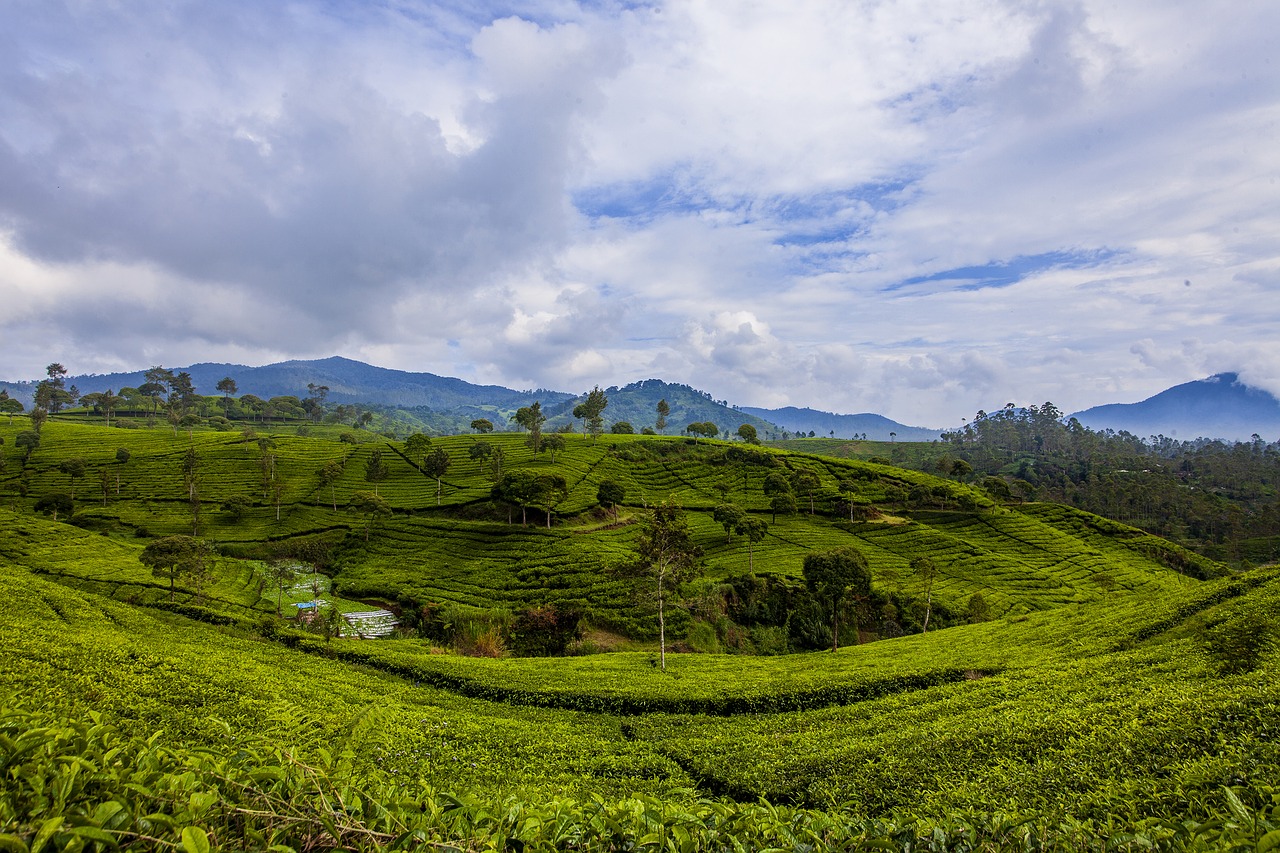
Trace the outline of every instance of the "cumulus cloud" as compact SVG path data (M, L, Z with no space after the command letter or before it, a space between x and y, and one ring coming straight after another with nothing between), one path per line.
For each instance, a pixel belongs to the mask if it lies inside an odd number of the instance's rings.
M551 0L489 6L425 1L383 6L180 2L156 8L10 2L0 16L0 358L15 378L38 374L53 341L64 361L90 371L207 359L261 361L342 353L388 365L524 387L581 388L655 376L696 385L732 402L880 412L915 424L950 425L981 407L1052 400L1065 410L1139 397L1225 369L1276 389L1280 150L1272 143L1280 116L1280 64L1271 61L1280 8L1262 4L1082 0L754 4L744 6L673 0L636 6Z

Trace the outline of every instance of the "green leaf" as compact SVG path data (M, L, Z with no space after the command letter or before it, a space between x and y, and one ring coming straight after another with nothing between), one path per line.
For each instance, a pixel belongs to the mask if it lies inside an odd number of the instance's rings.
M4 851L4 853L28 853L28 849L25 843L17 836L6 834L0 834L0 851Z
M207 834L202 828L194 826L184 827L181 834L182 845L186 853L209 853L211 848Z
M30 848L31 853L40 853L44 846L62 826L65 819L61 816L45 819Z
M115 848L119 846L115 837L109 833L95 826L78 826L71 830L71 834Z
M1272 830L1264 835L1258 842L1256 848L1256 853L1267 853L1274 850L1280 849L1280 830Z

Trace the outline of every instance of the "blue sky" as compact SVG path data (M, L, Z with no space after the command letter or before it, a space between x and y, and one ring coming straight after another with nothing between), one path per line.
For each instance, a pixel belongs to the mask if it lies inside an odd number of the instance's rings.
M875 411L911 424L950 425L980 409L1051 400L1065 410L1138 398L1223 370L1280 393L1280 118L1279 5L1230 2L761 2L253 3L82 4L13 0L0 9L0 379L34 378L54 357L79 373L215 360L249 363L335 355L509 386L577 390L653 377L690 384L741 405L799 405L843 412Z

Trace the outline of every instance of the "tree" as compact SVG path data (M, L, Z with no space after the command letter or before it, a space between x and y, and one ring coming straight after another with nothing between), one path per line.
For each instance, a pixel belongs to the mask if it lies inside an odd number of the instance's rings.
M68 371L61 363L52 363L46 368L47 378L38 383L34 396L34 403L36 408L43 409L52 414L56 414L64 405L73 402L73 397L65 388L65 378Z
M490 444L476 440L468 450L469 458L477 462L478 472L483 472L484 462L493 452L493 448Z
M59 520L59 516L69 517L74 509L73 497L63 493L52 493L42 497L35 502L34 509L38 512L50 515L55 522Z
M66 459L61 462L58 467L60 472L65 474L70 478L71 486L70 496L74 501L75 493L76 481L85 475L88 465L86 460L82 458L76 457Z
M716 507L713 511L713 519L721 525L726 533L726 544L731 543L732 534L745 516L744 510L733 504L723 504Z
M491 489L491 498L496 501L507 505L520 507L522 511L522 527L527 526L527 507L532 504L535 498L537 486L535 476L527 470L517 470L503 474Z
M231 395L237 393L238 389L236 381L230 377L225 377L216 383L216 390L223 393L224 397L224 413L226 417L230 417Z
M963 481L974 472L971 464L963 459L957 459L951 464L950 474L958 480Z
M243 519L244 514L250 505L250 501L247 497L240 495L235 495L225 500L222 505L222 510L233 522L237 522Z
M734 531L747 537L749 549L749 572L753 572L753 546L764 539L768 529L768 524L763 520L744 513L743 517L737 524Z
M696 443L696 436L702 436L712 438L719 434L719 429L717 425L712 422L694 422L687 425L686 432L695 436Z
M814 493L821 484L816 475L808 471L798 471L793 478L793 482L795 491L808 496L810 507L810 514L814 515Z
M333 511L337 513L336 498L336 483L341 477L344 471L344 465L339 460L330 460L317 471L321 487L329 487L331 491L331 500Z
M494 429L493 423L488 419L481 418L474 420L470 423L470 428L481 434L486 434L491 433Z
M442 478L451 465L451 459L448 453L442 448L435 448L424 460L423 470L425 474L436 479L437 487L436 494L438 507L441 501Z
M366 462L364 478L366 482L374 483L374 496L378 494L378 484L389 477L389 469L383 460L382 450L378 449L372 449Z
M655 424L655 428L659 434L662 434L667 424L667 418L670 414L670 407L665 398L659 401L656 406L656 411L658 416Z
M784 474L779 471L773 471L766 475L762 487L764 495L771 499L771 506L773 513L773 520L776 524L777 512L788 514L795 511L796 505L791 483Z
M193 518L193 536L199 535L200 529L200 514L201 506L198 491L200 476L200 460L193 447L189 448L184 457L183 465L184 485L188 494L188 498Z
M113 477L110 469L104 466L99 469L99 476L100 488L102 496L103 506L107 506L108 498L110 493ZM3 466L0 466L1 471Z
M369 535L374 522L378 516L389 516L393 513L390 504L375 492L357 491L352 496L351 506L357 511L367 515L365 538L366 543L369 539Z
M431 439L424 434L416 432L405 439L405 452L412 462L421 469L425 462L425 458L431 446Z
M970 598L968 604L968 622L975 623L990 621L990 609L984 597L979 593L974 593Z
M604 480L599 486L597 492L597 500L603 508L612 510L613 518L616 523L618 517L617 508L625 499L626 494L624 486L610 480Z
M129 450L125 448L118 448L115 455L116 461L118 466L116 470L115 479L115 492L118 498L120 494L121 468L130 460L131 454Z
M557 474L541 474L534 478L533 489L530 502L535 506L544 510L547 530L551 528L551 508L566 496L568 491L568 486L564 477Z
M28 460L34 451L40 446L41 440L39 433L35 431L22 431L16 437L14 441L15 448L24 450L24 463Z
M32 429L38 436L49 417L49 411L43 407L35 406L32 410L29 417Z
M277 559L269 562L264 573L266 584L277 592L277 616L282 615L282 599L285 592L291 589L297 577L297 570L296 565L292 560L282 559Z
M547 419L541 408L540 402L535 402L529 406L518 408L513 420L521 427L529 431L530 435L528 441L529 445L535 454L539 452L541 447L541 435L542 427Z
M910 565L914 573L925 582L926 606L925 617L923 621L922 632L927 634L928 625L930 620L932 587L938 575L938 568L932 559L926 556L913 558Z
M324 415L324 405L330 390L328 386L308 383L309 396L302 401L302 408L317 424Z
M181 415L185 415L197 400L196 390L191 375L185 371L177 374L170 383L169 403L171 408L175 410Z
M849 594L864 598L870 595L871 577L865 556L855 547L848 546L806 555L803 565L803 574L807 588L817 601L830 611L832 635L832 651L836 651L838 647L841 608Z
M668 500L654 507L644 522L634 547L637 558L636 570L650 583L650 596L656 602L659 626L661 668L665 673L665 606L668 597L677 591L681 585L695 577L700 567L701 549L692 542L685 513L673 499Z
M206 543L186 535L173 535L154 540L143 551L139 557L140 562L149 567L155 576L169 579L169 600L173 601L176 582L179 577L203 575L213 551Z
M635 430L631 422L627 421L618 421L613 424L611 428L611 434L629 435L634 434Z
M602 413L609 403L606 396L597 384L588 394L586 400L582 406L587 430L595 442L603 430L603 422Z
M758 432L753 425L744 423L739 426L737 433L741 440L749 444L759 444Z
M8 396L7 391L0 390L3 396L0 396L0 413L7 414L9 418L9 425L12 425L14 414L25 411L25 406L19 401Z
M558 433L554 433L544 437L542 441L543 448L550 452L551 462L554 465L556 452L563 450L566 446L566 440L563 434Z

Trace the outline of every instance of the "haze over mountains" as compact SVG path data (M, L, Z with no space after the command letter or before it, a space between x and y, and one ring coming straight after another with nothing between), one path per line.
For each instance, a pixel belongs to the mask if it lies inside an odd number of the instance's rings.
M172 370L188 372L200 393L213 394L217 382L228 376L236 380L239 394L253 394L265 398L288 395L306 397L308 383L329 387L329 401L422 409L455 416L461 424L492 411L511 411L540 400L552 427L572 421L572 408L585 394L544 389L517 390L495 385L479 385L435 374L388 369L341 357L314 360L293 360L257 367L219 363L202 363ZM692 421L711 421L728 433L744 422L754 425L764 438L778 438L783 431L845 438L866 436L870 440L927 441L937 439L943 430L906 425L875 413L841 414L791 406L777 409L736 405L689 386L652 379L606 389L610 399L606 422L629 421L637 431L654 424L656 401L665 398L670 406L669 431L676 432ZM1101 405L1072 415L1091 429L1125 430L1141 437L1160 435L1183 440L1205 437L1247 442L1256 433L1269 442L1280 438L1280 400L1268 392L1242 384L1237 374L1225 373L1179 385L1137 403ZM145 381L143 371L70 377L66 381L83 393L140 385ZM36 382L0 381L0 387L29 405Z

